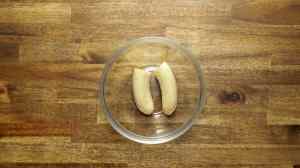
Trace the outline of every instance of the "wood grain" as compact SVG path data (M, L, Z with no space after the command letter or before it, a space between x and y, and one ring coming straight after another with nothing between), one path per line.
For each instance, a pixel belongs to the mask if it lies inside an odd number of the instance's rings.
M212 0L208 1L188 0L113 0L5 0L0 3L0 167L40 168L85 167L115 168L132 167L189 167L212 168L297 168L300 164L299 94L300 72L299 48L300 44L300 3L296 0ZM99 103L99 82L104 65L108 61L115 50L123 46L129 40L145 36L162 36L172 38L193 52L203 69L207 85L208 96L204 111L196 120L195 125L186 134L171 142L160 145L142 145L127 140L114 131L105 118ZM152 63L159 64L162 57L171 63L178 79L181 94L175 119L168 119L169 126L173 127L183 122L187 117L198 95L196 79L191 67L178 57L177 52L165 48L145 47L131 50L125 58L130 64L119 63L113 70L109 83L111 103L120 114L120 121L128 127L150 134L145 128L152 124L164 128L163 122L138 117L138 112L133 115L126 114L135 109L135 104L128 97L130 85L130 70L141 63L145 57L138 57L142 54L153 55ZM119 81L122 85L117 85L115 81Z
M7 151L14 151L5 154L1 153L1 162L46 163L65 163L82 162L97 163L99 159L104 162L125 162L129 160L134 160L138 159L142 163L147 163L154 162L162 164L167 160L170 162L177 163L181 162L185 163L214 164L270 164L270 160L272 160L272 164L299 164L299 146L289 145L284 145L280 146L276 145L226 145L188 144L176 145L176 149L170 145L161 145L151 146L153 145L144 146L133 144L129 145L113 144L86 144L70 143L66 144L57 143L55 144L27 145L26 146L15 144L0 144L1 148ZM104 150L110 152L100 152ZM161 159L157 160L158 155ZM193 157L189 156L193 153Z
M300 21L299 18L300 14L299 9L300 6L299 1L291 0L282 1L278 0L254 0L256 1L251 1L233 6L232 11L233 17L244 20L249 21L262 22L262 23L282 25L299 25Z
M1 78L5 80L12 88L6 93L9 103L0 104L1 114L2 117L1 122L10 123L19 123L24 121L28 121L30 122L35 121L39 122L44 121L51 121L60 122L71 121L83 111L92 112L95 112L97 89L101 66L95 65L88 66L74 65L76 64L63 66L56 64L44 66L44 64L36 65L15 64L5 65L7 64L1 66L2 70L0 74ZM77 74L79 71L82 75Z
M7 62L18 62L19 58L19 45L15 43L1 43L0 46L0 51L1 49L0 56L0 61Z
M184 163L177 164L171 163L169 163L162 165L155 163L132 163L128 164L124 163L104 163L84 164L77 163L67 164L26 164L22 163L20 164L1 164L1 167L6 168L41 168L45 167L50 168L67 168L71 167L78 168L107 168L105 167L114 168L122 168L131 167L135 168L139 167L146 168L168 167L172 166L173 167L189 167L210 168L230 168L228 167L237 168L287 168L292 168L292 166L290 165L267 165L269 166L263 165L231 165L227 166L219 165L203 165L195 163L188 164Z
M70 123L59 124L43 123L39 124L35 123L31 124L27 123L25 124L0 124L0 136L40 136L44 135L51 136L66 136L71 135L71 131L72 127L70 124Z
M299 104L298 104L300 97L300 90L298 85L274 85L270 87L271 89L270 93L271 95L270 105L270 109L268 113L268 122L269 124L278 125L298 125L300 122L299 118L300 120Z
M72 23L82 23L83 20L85 24L90 24L113 23L121 23L125 20L133 24L147 24L151 23L152 25L173 24L181 24L185 25L202 23L213 23L224 22L230 13L230 6L234 1L228 1L228 3L223 3L225 2L219 0L215 0L210 2L201 2L192 0L187 2L177 1L174 3L169 3L172 1L166 1L162 2L156 1L125 1L122 3L115 3L99 2L82 5L78 3L74 3L72 7ZM138 19L137 15L143 17L143 20ZM137 10L129 10L134 7ZM181 20L180 19L186 22L177 22Z
M273 54L271 58L271 68L274 72L270 75L279 79L270 86L270 105L269 103L270 108L268 111L268 124L275 125L300 125L299 116L299 103L298 105L300 95L299 90L299 82L298 75L299 63L298 58L299 52L295 52L288 55L285 53L281 53Z
M70 5L61 3L32 3L28 4L24 3L1 3L0 14L0 22L3 23L61 23L70 22L71 12L71 10Z
M221 126L199 125L195 126L188 132L177 140L170 143L173 144L193 144L195 141L200 144L255 144L259 145L266 144L300 144L299 138L300 134L299 128L293 128L274 126L259 125L251 124L253 125L248 124L240 125L236 124L234 125ZM73 133L72 140L74 142L87 143L109 143L132 144L132 142L127 141L122 137L117 134L108 124L81 124L75 128ZM247 123L252 123L248 119ZM235 120L234 123L239 121Z

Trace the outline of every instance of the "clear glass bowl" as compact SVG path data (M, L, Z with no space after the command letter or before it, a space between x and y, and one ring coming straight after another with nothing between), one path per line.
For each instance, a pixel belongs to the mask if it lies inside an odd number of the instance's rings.
M203 109L206 97L206 89L201 68L197 60L190 51L183 47L174 40L162 37L144 37L129 42L123 47L116 51L106 65L102 73L100 84L100 100L102 111L113 128L120 134L129 139L140 143L149 144L157 144L166 142L175 139L190 129L194 121L197 120L198 115ZM143 115L137 108L134 101L132 90L132 75L133 69L137 67L149 71L153 71L163 62L167 62L171 67L176 78L178 93L178 103L175 112L170 116L164 115L161 111L161 98L160 89L157 80L154 78L151 79L151 89L156 111L150 116Z

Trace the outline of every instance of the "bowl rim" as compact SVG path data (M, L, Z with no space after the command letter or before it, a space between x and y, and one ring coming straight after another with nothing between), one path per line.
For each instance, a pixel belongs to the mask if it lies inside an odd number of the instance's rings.
M100 89L99 93L100 101L100 107L104 113L106 118L115 131L116 131L120 134L128 139L139 143L146 144L158 144L167 142L175 139L187 132L190 129L200 113L203 111L206 100L207 95L206 90L206 84L201 66L196 58L192 52L188 49L182 46L174 39L169 38L165 37L153 36L147 36L128 41L125 45L116 50L112 55L111 59L107 61L101 75L100 80ZM121 125L118 121L114 120L105 100L105 87L107 75L110 71L113 64L118 58L125 51L130 47L137 44L146 44L148 43L158 43L166 45L180 50L186 56L190 59L194 67L197 72L197 76L199 81L200 88L200 92L196 103L196 107L190 119L184 123L179 127L169 132L163 133L157 136L145 136L137 134L127 129Z

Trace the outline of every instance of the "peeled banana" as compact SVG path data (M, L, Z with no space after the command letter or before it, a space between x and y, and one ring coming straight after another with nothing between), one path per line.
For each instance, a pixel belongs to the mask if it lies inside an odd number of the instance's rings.
M156 71L154 71L154 74L157 79L158 79L161 91L162 97L162 110L164 114L169 115L170 115L175 111L177 103L177 89L176 80L174 75L169 65L165 62L164 61Z
M136 105L141 112L147 115L149 115L153 113L154 109L154 105L151 93L150 87L150 83L151 73L149 72L147 72L141 69L135 68L133 72L133 90L134 98Z

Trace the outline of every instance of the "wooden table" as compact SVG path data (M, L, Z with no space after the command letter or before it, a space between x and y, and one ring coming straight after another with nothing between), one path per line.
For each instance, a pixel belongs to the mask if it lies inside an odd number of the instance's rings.
M219 167L291 168L300 164L300 126L300 73L300 1L295 0L136 0L6 0L0 3L0 167L49 167L53 168L72 167ZM160 145L142 145L131 142L118 135L103 118L102 122L97 121L97 113L101 114L97 97L99 79L105 63L114 50L129 40L145 36L163 36L177 39L183 45L191 49L196 55L203 67L208 85L208 97L205 109L198 121L188 133L172 142Z

